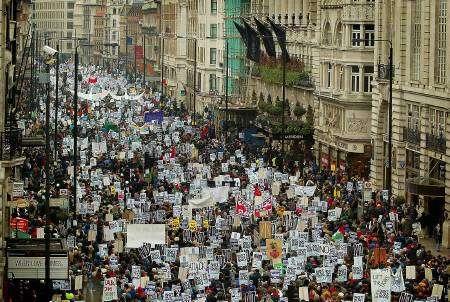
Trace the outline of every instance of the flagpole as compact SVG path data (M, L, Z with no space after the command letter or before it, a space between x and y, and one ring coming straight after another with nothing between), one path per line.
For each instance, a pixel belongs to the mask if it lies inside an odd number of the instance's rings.
M286 84L286 61L287 57L285 53L282 54L283 73L283 77L282 94L283 103L282 104L282 125L281 129L282 141L282 154L284 157L285 145L284 147L285 131L285 106L286 100L285 96Z
M227 133L228 133L228 125L229 113L228 109L229 93L229 87L228 89L229 81L229 49L228 40L225 40L226 46L226 75L225 80L226 78L225 97L225 104L226 108L225 125Z

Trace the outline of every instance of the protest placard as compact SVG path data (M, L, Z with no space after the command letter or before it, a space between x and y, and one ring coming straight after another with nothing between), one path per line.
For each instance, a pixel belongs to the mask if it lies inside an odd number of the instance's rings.
M116 277L113 277L109 278L105 278L104 282L103 291L103 301L109 301L116 300L118 299L117 290Z

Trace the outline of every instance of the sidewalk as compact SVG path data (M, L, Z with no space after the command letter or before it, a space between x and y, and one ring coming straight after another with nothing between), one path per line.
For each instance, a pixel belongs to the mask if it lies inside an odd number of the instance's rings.
M419 239L419 243L425 246L426 250L431 250L432 254L435 255L440 255L450 259L450 249L442 247L441 247L439 253L436 249L436 245L434 239L427 237L425 238L423 238Z

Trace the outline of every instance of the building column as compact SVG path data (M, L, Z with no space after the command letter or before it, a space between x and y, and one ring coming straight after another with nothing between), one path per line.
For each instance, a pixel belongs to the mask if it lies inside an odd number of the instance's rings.
M446 119L445 130L445 138L447 142L447 146L445 154L442 160L446 163L445 170L445 206L446 220L444 221L442 229L443 233L442 240L442 244L444 248L450 248L450 150L448 142L450 141L450 115L447 115Z
M385 124L387 119L388 109L388 105L386 101L384 101L384 95L383 91L386 91L387 87L385 84L379 83L374 88L374 92L373 96L374 100L372 107L371 132L371 137L373 141L373 154L371 164L370 178L373 183L373 187L377 189L383 189L385 164L384 149L384 144Z
M359 66L358 64L359 70L359 93L361 96L364 89L364 65L360 64Z
M393 105L392 128L392 134L393 146L396 151L396 158L397 162L402 161L406 162L406 145L403 141L403 126L405 125L407 117L407 109L400 96L396 96L394 90L393 99ZM405 184L406 168L396 167L394 165L393 174L393 194L400 196L404 196L405 192ZM387 91L386 95L388 98L389 94Z

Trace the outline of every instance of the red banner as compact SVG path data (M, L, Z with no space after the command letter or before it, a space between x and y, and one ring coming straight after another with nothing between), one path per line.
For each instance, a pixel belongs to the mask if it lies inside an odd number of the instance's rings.
M11 229L18 230L25 232L28 232L28 227L29 223L27 219L21 218L11 218L10 221L10 225Z
M135 55L136 59L143 59L143 47L139 45L135 45Z

